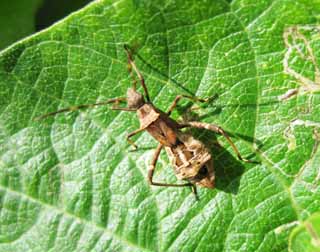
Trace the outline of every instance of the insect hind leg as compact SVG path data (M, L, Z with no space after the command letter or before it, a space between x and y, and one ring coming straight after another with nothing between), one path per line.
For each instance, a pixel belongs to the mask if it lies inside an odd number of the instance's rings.
M189 187L193 187L193 191L196 192L194 189L194 185L192 183L176 184L166 183L154 182L153 179L154 172L158 158L163 147L162 143L161 145L160 143L157 147L150 165L148 172L148 181L150 185L158 186L171 187L184 187L188 186Z

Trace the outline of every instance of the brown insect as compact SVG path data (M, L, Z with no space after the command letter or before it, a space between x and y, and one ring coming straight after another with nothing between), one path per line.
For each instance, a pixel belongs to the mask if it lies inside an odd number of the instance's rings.
M39 117L36 119L42 119L62 112L73 111L83 108L93 107L99 105L114 104L111 109L115 110L132 111L136 111L140 122L140 128L128 134L127 140L136 150L137 147L130 137L146 130L151 135L159 142L150 165L148 173L148 181L151 185L160 186L164 186L183 187L187 186L191 187L195 193L195 186L199 186L209 188L214 188L215 184L215 176L212 156L206 146L200 141L196 139L191 135L181 131L181 129L191 127L210 130L223 135L229 143L237 155L239 159L246 162L250 162L249 160L242 158L238 150L226 132L217 125L193 121L180 123L169 117L181 98L189 99L193 101L204 102L208 100L185 95L177 95L167 112L164 112L154 106L150 99L144 79L134 62L129 47L124 45L128 59L128 66L129 72L133 80L133 87L127 90L127 97L114 98L106 101L92 104L86 104L63 109ZM166 150L178 179L188 181L187 183L173 184L169 183L155 182L153 179L155 167L162 148ZM136 90L136 82L132 69L135 72L139 79L144 92L144 96ZM121 107L117 106L122 102L126 102L128 107Z

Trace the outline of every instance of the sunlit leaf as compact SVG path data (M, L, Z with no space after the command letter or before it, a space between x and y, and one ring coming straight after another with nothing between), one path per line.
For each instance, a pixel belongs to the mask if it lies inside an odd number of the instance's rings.
M0 53L0 249L4 252L31 251L168 251L227 252L288 251L288 237L293 228L320 209L319 171L320 111L319 80L320 38L319 31L320 3L316 0L255 1L251 0L182 1L114 1L97 1L46 30L20 42ZM245 164L237 160L230 146L220 137L207 132L195 131L194 135L205 141L213 153L216 172L216 189L198 189L200 201L196 201L190 189L150 187L145 179L156 143L146 132L134 139L141 150L130 152L131 147L126 141L126 135L140 126L134 113L113 111L107 106L57 115L41 121L33 121L34 117L73 105L96 102L124 95L132 82L127 70L127 58L122 46L127 43L136 51L136 63L143 73L153 101L159 108L166 110L177 95L182 93L202 97L218 96L215 100L193 112L203 121L217 124L230 133L243 156L258 160L260 164ZM175 182L176 178L166 155L162 152L155 175L158 181ZM178 118L182 113L174 112L173 117Z

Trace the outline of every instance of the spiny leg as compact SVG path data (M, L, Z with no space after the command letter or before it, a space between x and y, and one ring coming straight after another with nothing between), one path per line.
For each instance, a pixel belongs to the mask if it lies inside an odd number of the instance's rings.
M130 138L135 135L145 130L144 128L140 128L140 129L135 130L127 135L127 138L126 138L130 145L131 144L134 148L135 151L136 149L137 151L138 147Z
M118 103L127 99L123 97L118 97L120 98L115 98L107 100L107 101L95 103L89 104L85 104L77 105L66 108L61 109L56 111L45 114L38 117L34 118L34 120L41 120L51 116L53 116L60 113L77 111L77 110L85 108L92 108L96 106L106 105L112 103Z
M245 162L252 163L253 161L243 158L240 153L238 149L233 142L227 133L220 127L216 125L212 124L205 123L201 122L187 122L180 125L183 127L192 127L197 128L210 130L220 134L223 135L233 149L237 155L237 157L241 160Z
M128 111L132 112L137 111L137 110L133 108L119 107L114 106L110 109L115 110Z
M168 117L169 116L177 105L179 101L181 98L185 98L191 100L195 102L207 102L208 100L209 99L204 99L196 97L185 95L178 95L174 100L169 109L167 113Z
M128 46L126 45L124 45L124 50L125 48L128 57L129 69L130 74L134 81L134 89L135 87L135 80L132 74L131 75L132 69L136 72L136 73L139 79L144 90L144 91L146 98L147 101L150 102L150 99L147 88L145 84L145 81L142 75L135 64L133 60L132 55Z
M117 98L113 98L108 100L108 103L116 103L117 104L121 102L126 102L127 98L126 100L126 97L119 97Z
M190 183L180 184L173 184L154 182L153 179L154 172L158 158L163 147L163 145L159 143L154 154L153 158L149 167L148 174L148 181L150 185L159 186L163 186L170 187L168 186L175 187L180 187L189 186L194 187L194 185Z

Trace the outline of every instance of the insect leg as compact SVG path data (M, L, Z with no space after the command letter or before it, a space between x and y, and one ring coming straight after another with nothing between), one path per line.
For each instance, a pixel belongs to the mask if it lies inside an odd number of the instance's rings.
M132 132L127 135L127 138L126 138L130 145L131 144L134 148L135 151L138 147L130 138L135 135L145 130L144 128L139 128L141 129L138 129Z
M112 103L116 104L112 106L111 109L114 110L130 111L136 111L136 109L129 108L125 107L120 107L116 105L119 105L120 102L124 102L128 99L124 98L115 98L108 101L111 103Z
M128 46L126 45L124 45L124 48L127 54L129 66L129 70L130 74L132 77L134 81L134 89L135 87L135 81L132 75L131 74L132 68L135 71L139 79L144 90L144 91L146 98L147 101L150 102L150 98L148 92L147 87L146 87L144 78L138 69L133 60L132 55Z
M238 158L243 161L248 163L253 162L253 161L243 158L240 153L238 149L233 142L227 133L220 127L216 125L212 124L205 123L199 122L187 122L183 124L180 126L185 127L192 127L210 130L220 134L223 135L233 149L237 155Z
M108 100L108 103L116 103L117 104L121 102L126 102L127 98L126 100L126 97L119 97L117 98L113 98Z
M174 100L169 109L167 113L168 117L169 116L177 105L180 99L183 98L189 99L195 102L205 102L209 100L207 99L203 99L196 97L185 95L178 95Z
M132 108L120 107L114 106L110 109L115 110L129 111L133 112L137 110Z
M153 179L154 172L158 158L163 147L162 143L161 145L160 143L157 147L150 165L148 172L148 181L150 185L159 186L163 186L170 187L168 186L176 187L180 187L189 186L193 187L194 185L190 183L180 184L173 184L154 182Z
M34 118L34 120L41 120L51 116L53 116L60 113L77 111L77 110L85 108L92 108L96 106L106 105L112 103L118 103L127 99L125 98L119 97L121 98L115 98L107 100L107 101L95 103L89 104L84 104L73 106L66 108L61 109L56 111L45 114L38 117Z

